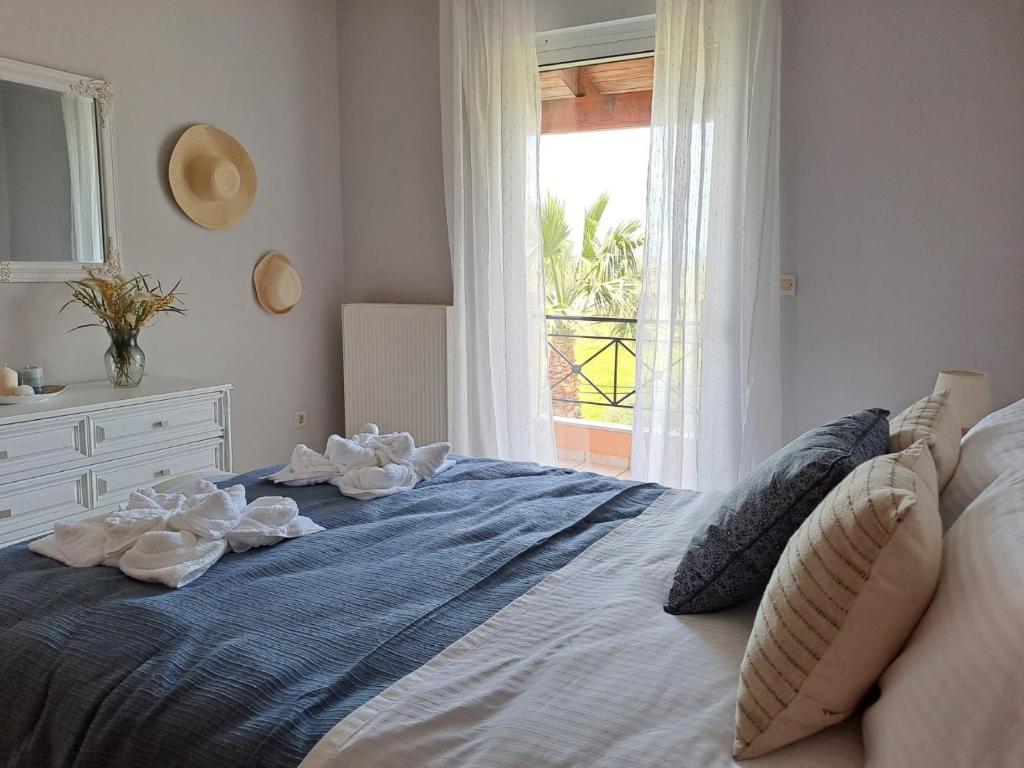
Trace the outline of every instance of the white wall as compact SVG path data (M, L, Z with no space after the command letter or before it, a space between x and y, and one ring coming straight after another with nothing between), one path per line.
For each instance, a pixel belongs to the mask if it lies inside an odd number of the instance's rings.
M880 405L896 409L929 392L940 368L975 368L990 372L996 405L1024 397L1024 5L997 0L784 0L782 108L783 241L784 269L799 272L798 296L783 300L786 342L786 429L791 434L855 408Z
M339 422L340 360L337 329L340 299L340 207L336 0L96 0L71 4L62 0L5 0L0 6L0 55L108 79L115 89L115 146L123 254L128 268L153 273L169 284L181 277L189 316L164 318L141 335L148 371L233 382L236 468L243 469L285 461L297 440L319 445ZM166 163L174 142L186 126L209 121L234 135L248 150L256 166L260 187L250 216L235 229L213 233L194 224L177 209L166 185ZM97 328L65 333L85 317L72 311L56 316L68 290L59 285L0 285L0 362L42 364L50 382L70 382L103 378L104 335ZM303 279L304 299L290 315L279 319L262 311L252 298L251 271L261 253L278 248L292 259ZM311 424L303 430L291 427L292 411L307 409Z

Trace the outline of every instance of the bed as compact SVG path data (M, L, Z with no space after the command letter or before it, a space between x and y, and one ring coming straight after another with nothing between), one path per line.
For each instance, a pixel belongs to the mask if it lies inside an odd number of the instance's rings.
M707 616L671 617L660 608L679 553L717 497L527 464L461 459L455 468L407 492L367 503L342 497L329 485L285 489L325 532L240 556L228 554L201 579L179 590L134 581L112 568L69 569L16 545L0 551L0 712L0 763L13 766L393 766L734 765L730 754L736 675L755 605ZM856 720L747 765L862 765L862 749ZM266 469L238 477L250 498L283 492L259 479Z

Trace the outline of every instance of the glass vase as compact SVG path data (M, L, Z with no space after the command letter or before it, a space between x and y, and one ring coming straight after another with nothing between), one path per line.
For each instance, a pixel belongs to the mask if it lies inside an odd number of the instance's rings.
M135 387L139 385L143 377L145 365L145 354L137 343L137 332L130 332L126 334L121 334L108 330L110 344L105 354L105 364L108 377L113 387Z

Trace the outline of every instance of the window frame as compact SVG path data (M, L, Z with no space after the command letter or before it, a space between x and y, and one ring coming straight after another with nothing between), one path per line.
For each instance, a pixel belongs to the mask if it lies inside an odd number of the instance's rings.
M654 52L655 36L655 14L640 16L540 32L535 36L540 71L576 66L583 66L593 63L651 56Z

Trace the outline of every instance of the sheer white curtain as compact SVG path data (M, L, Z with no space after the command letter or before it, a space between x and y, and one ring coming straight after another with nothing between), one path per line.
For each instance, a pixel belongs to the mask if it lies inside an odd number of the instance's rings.
M638 381L633 433L632 476L697 489L726 489L781 443L780 329L777 285L779 261L778 197L780 26L779 0L658 0L646 247L638 331Z
M61 99L68 153L71 184L72 234L76 262L102 262L104 258L102 227L100 218L101 204L98 170L98 155L94 103L92 99L73 94L63 94Z
M441 0L441 88L445 189L454 285L453 333L450 354L453 441L455 449L466 454L512 460L554 461L554 445L546 362L538 177L540 94L532 0Z

